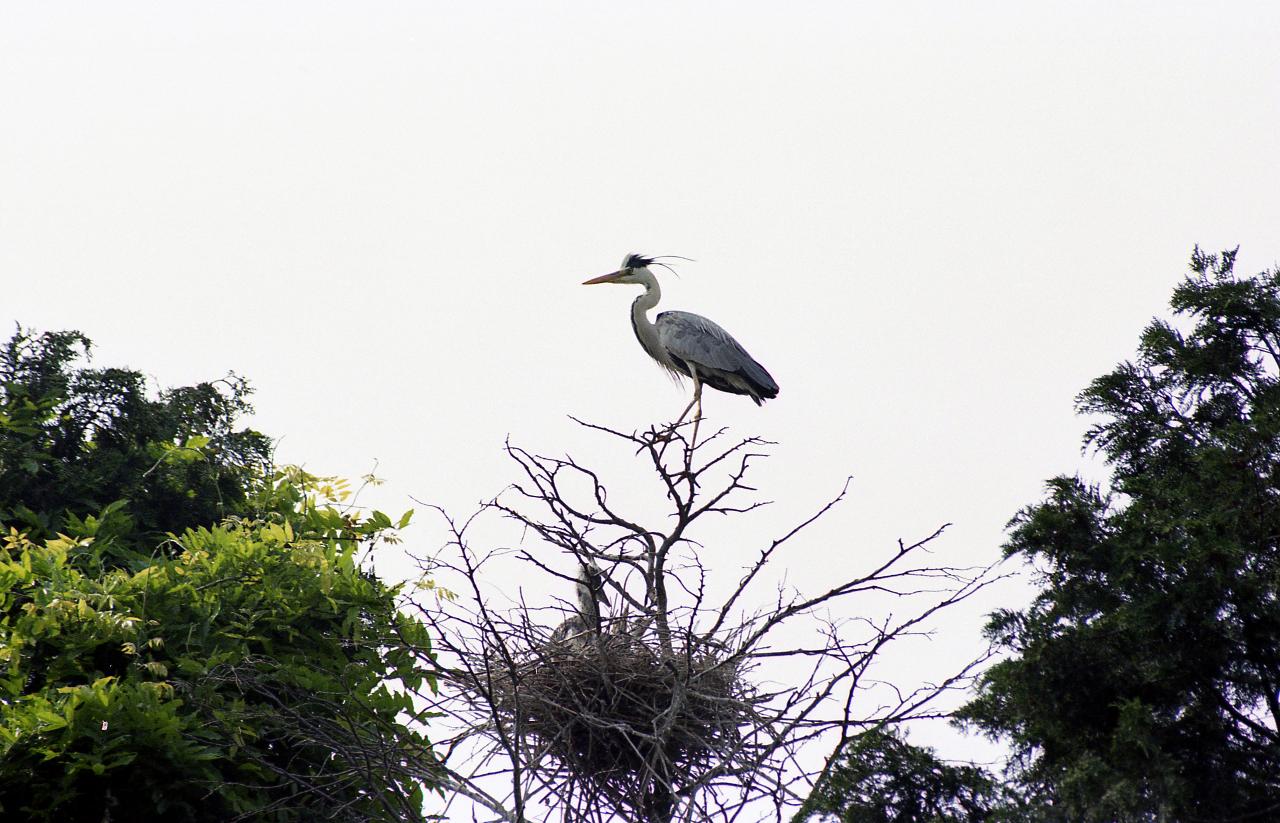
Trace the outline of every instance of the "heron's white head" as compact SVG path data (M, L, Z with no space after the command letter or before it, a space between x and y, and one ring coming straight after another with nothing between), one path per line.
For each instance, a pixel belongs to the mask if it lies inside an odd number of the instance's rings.
M584 285L607 283L636 284L645 284L654 278L648 268L656 258L646 257L636 253L625 255L619 270L584 281Z
M589 565L584 563L580 567L579 575L576 582L579 598L593 597L605 605L611 604L604 590L604 574L593 561Z

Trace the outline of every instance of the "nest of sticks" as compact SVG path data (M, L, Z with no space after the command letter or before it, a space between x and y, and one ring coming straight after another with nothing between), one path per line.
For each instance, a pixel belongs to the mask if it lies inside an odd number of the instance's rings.
M738 747L738 729L746 722L750 704L744 693L744 685L723 651L701 647L695 642L669 652L659 651L658 644L623 635L586 633L581 636L544 643L502 677L492 681L493 702L511 730L517 730L528 751L540 752L543 768L552 765L562 778L589 784L596 792L617 798L631 796L637 783L652 777L687 784Z

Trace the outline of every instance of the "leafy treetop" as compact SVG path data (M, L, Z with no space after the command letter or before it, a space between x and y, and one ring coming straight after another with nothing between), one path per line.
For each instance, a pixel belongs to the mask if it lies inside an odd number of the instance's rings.
M248 513L246 489L268 469L271 441L259 432L235 426L238 416L250 411L248 384L238 376L172 389L151 397L141 372L116 368L94 369L77 366L91 351L90 340L77 331L35 333L20 328L0 350L0 521L19 526L33 537L55 537L73 519L97 514L118 501L112 521L114 552L103 556L108 564L144 560L166 534Z
M1173 320L1155 320L1142 335L1137 357L1094 381L1078 398L1080 410L1097 418L1086 439L1108 459L1113 474L1106 488L1071 476L1051 479L1047 499L1017 513L1005 551L1034 562L1043 588L1028 609L995 612L987 631L1012 656L987 671L977 698L961 713L967 723L1013 742L1020 779L1043 806L1045 820L1269 820L1280 808L1280 440L1280 269L1243 279L1234 275L1235 251L1214 255L1195 250L1189 276L1172 294Z
M398 588L384 585L361 560L410 520L353 509L342 482L293 469L268 470L268 438L235 425L250 390L238 377L149 395L139 372L75 367L90 345L79 332L31 333L20 330L0 352L0 817L63 823L112 820L421 821L427 792L440 784L438 765L421 727L426 716L410 696L436 685L415 663L433 656L425 627L398 609Z

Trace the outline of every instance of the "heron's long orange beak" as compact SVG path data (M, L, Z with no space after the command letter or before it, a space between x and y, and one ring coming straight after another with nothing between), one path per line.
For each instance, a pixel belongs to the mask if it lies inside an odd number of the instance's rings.
M613 272L590 279L583 282L583 285L590 285L594 284L607 283L612 281L623 275L625 270L619 270L614 272Z

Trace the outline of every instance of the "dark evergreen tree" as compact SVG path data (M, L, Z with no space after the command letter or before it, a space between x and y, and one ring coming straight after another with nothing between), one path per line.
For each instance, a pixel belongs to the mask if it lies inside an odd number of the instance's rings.
M836 819L840 823L992 823L1022 820L1016 798L1004 789L998 780L982 768L968 764L952 764L939 760L933 750L913 745L891 729L875 729L850 741L817 785L795 819L796 823Z
M1052 479L1046 499L1014 517L1006 552L1034 564L1042 589L1027 610L994 613L987 631L1011 656L985 673L978 696L961 714L972 726L1013 743L1017 776L1041 806L1041 818L1080 821L1280 820L1280 496L1280 269L1241 279L1234 274L1235 251L1214 255L1195 250L1189 275L1172 294L1173 319L1154 321L1143 333L1136 358L1093 382L1078 398L1079 409L1096 421L1085 441L1106 457L1112 472L1108 482L1096 486L1073 476Z

